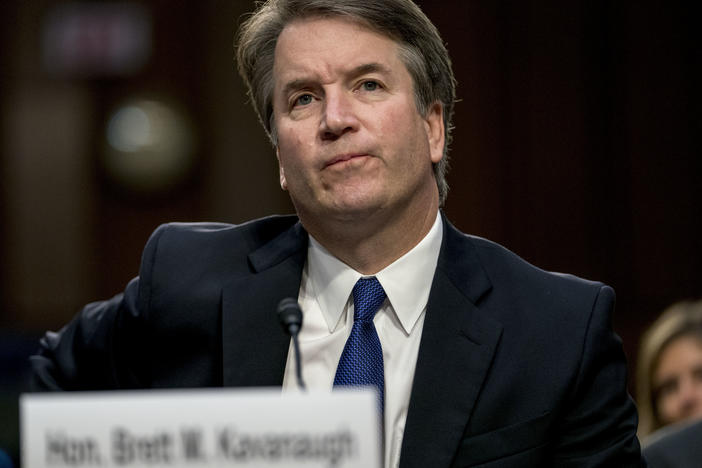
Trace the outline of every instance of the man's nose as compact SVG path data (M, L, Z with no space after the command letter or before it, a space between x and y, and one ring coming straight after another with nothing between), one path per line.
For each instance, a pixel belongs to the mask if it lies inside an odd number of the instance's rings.
M320 128L321 135L323 140L334 140L340 137L346 133L356 131L358 128L359 123L354 106L353 97L343 91L335 91L326 92L324 104L324 112L321 123Z

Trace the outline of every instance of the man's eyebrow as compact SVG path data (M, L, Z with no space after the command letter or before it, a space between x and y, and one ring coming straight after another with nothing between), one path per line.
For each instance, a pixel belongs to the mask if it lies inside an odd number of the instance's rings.
M312 86L313 80L309 79L296 79L286 83L282 90L283 96L287 96L294 91Z
M354 78L369 73L379 73L390 74L392 69L380 63L372 62L373 63L368 63L357 66L344 73L348 77ZM314 78L300 78L287 82L283 88L283 95L286 96L292 92L301 89L313 87L316 81Z
M371 63L363 64L356 67L352 69L347 74L354 77L369 73L381 73L390 74L392 69L380 63L373 62Z

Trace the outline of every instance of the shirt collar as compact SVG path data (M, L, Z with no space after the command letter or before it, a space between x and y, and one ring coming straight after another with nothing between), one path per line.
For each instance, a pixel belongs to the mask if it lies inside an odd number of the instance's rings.
M441 216L437 213L433 226L424 238L411 250L375 275L381 284L405 332L409 334L427 303L442 241L443 228ZM332 255L315 239L310 234L307 258L308 272L314 294L324 317L330 332L334 331L337 327L355 284L363 275L350 267Z

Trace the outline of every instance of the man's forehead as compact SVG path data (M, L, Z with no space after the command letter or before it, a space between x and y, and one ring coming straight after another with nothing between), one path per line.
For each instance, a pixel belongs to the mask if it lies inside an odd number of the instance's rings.
M300 79L321 73L327 75L338 73L354 75L369 72L392 73L393 64L404 65L400 59L398 42L393 38L376 30L357 20L339 16L327 17L315 17L297 19L285 26L278 39L275 52L273 65L274 77L284 81ZM368 41L373 41L376 47L366 47ZM388 47L377 47L384 42ZM347 29L343 33L339 29Z
M310 14L310 15L291 19L283 28L279 36L285 32L295 29L304 29L309 28L310 24L318 22L344 24L358 30L373 33L395 42L399 42L397 37L380 28L375 26L366 19L349 15L335 14Z

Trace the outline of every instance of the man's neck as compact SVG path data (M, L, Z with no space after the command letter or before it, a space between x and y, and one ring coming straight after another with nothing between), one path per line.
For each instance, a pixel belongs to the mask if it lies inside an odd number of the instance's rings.
M310 234L333 255L360 273L367 275L375 274L408 252L424 238L432 227L438 213L438 199L420 211L414 210L404 210L400 213L389 214L379 211L358 219L351 218L336 220L327 220L321 225L307 223L301 218L303 224Z

